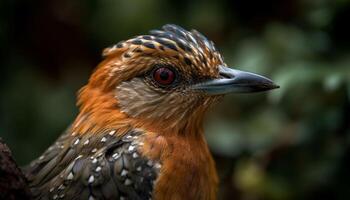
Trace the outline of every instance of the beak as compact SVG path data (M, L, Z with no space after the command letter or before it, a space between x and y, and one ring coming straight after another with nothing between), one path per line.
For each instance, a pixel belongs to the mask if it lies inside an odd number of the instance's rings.
M210 95L218 95L230 93L249 93L265 91L278 88L280 87L273 82L273 81L265 77L252 73L233 69L223 66L219 66L219 70L220 78L208 80L194 85L193 89L202 91Z

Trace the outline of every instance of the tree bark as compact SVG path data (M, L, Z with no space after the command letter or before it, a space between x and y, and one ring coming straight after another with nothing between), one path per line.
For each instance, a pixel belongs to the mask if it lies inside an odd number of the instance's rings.
M16 163L13 158L10 150L0 137L0 199L13 200L31 199L31 194L25 177L21 170Z

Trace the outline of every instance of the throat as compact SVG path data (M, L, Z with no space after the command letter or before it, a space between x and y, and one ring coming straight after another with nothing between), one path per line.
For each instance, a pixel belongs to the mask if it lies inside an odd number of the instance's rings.
M145 139L145 143L143 151L146 156L154 160L159 160L162 165L162 170L156 184L155 193L157 199L167 199L168 196L175 197L174 199L215 199L215 195L218 181L214 162L208 148L203 135L199 137L177 136L161 136L154 133L148 133ZM191 191L187 189L191 187Z

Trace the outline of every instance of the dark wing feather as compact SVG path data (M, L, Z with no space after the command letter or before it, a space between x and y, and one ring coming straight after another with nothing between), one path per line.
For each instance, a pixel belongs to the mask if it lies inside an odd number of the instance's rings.
M60 137L55 144L51 147L38 159L34 161L26 170L35 199L124 199L148 199L152 198L153 184L157 177L159 171L160 165L142 156L139 151L139 147L143 144L140 140L142 136L142 132L130 131L120 139L114 135L115 131L111 131L104 134L93 135L81 137L66 134Z

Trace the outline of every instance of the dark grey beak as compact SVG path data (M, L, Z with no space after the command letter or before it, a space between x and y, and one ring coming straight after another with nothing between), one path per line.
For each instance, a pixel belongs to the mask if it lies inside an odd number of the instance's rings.
M219 67L220 78L210 80L197 84L193 86L194 89L202 91L210 95L217 95L231 93L248 93L265 91L278 88L280 87L273 82L273 81L267 78L253 73L233 69L223 66Z

